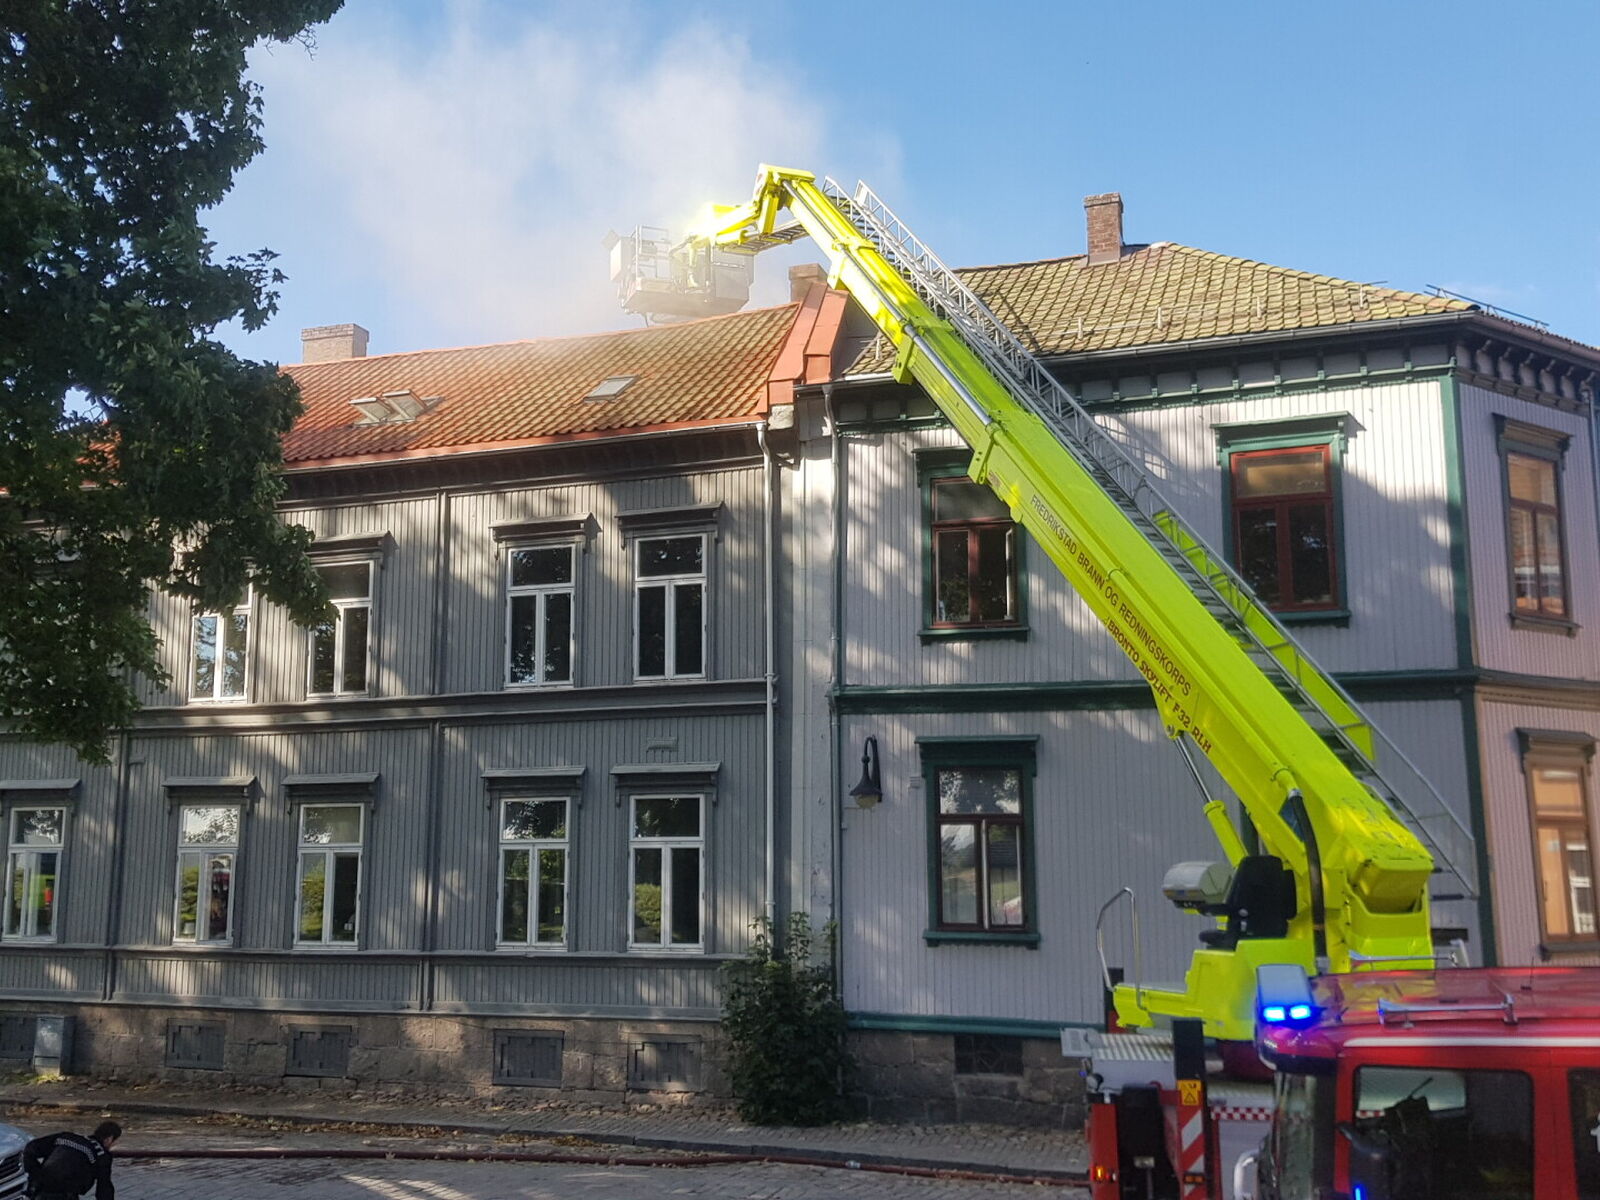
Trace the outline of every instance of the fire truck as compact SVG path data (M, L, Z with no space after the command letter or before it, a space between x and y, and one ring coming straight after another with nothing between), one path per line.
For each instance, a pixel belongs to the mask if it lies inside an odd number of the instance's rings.
M1164 498L1156 481L963 282L865 184L849 190L807 172L763 165L750 201L709 208L689 235L675 242L658 229L611 240L614 272L625 308L670 319L739 308L747 296L753 255L809 236L828 258L830 284L845 289L896 349L895 378L920 385L973 450L969 476L993 490L1051 558L1149 684L1168 736L1188 762L1223 857L1175 865L1162 890L1180 908L1210 919L1181 984L1143 980L1134 913L1134 977L1125 978L1101 955L1109 1003L1104 1034L1063 1033L1063 1052L1084 1059L1092 1098L1090 1187L1095 1200L1385 1200L1600 1200L1600 972L1441 967L1458 954L1437 929L1468 923L1478 891L1475 849L1462 819ZM1207 759L1231 795L1208 795L1199 759Z

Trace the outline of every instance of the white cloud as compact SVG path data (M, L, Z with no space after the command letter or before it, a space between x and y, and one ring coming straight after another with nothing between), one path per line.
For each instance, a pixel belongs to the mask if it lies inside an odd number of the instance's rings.
M376 288L440 345L610 328L624 323L606 275L603 233L638 223L680 225L702 202L745 199L760 161L813 166L824 157L826 113L799 101L791 65L762 58L749 43L707 24L689 24L652 43L610 9L586 28L528 17L517 5L490 12L477 4L457 4L443 14L443 34L425 43L366 13L348 11L320 32L314 56L293 45L255 55L252 74L266 88L268 156L244 184L285 189L283 203L298 208L299 257L316 254L316 275L345 274L369 295ZM766 270L758 301L782 299L782 271ZM311 285L304 262L289 264L296 288ZM892 164L899 159L893 141L871 149Z

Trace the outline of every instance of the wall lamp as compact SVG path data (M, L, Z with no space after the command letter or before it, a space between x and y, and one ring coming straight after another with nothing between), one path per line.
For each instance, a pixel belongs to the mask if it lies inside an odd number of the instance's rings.
M869 735L864 741L862 759L862 776L860 782L851 790L850 795L859 809L869 809L879 803L883 796L879 764L877 737Z

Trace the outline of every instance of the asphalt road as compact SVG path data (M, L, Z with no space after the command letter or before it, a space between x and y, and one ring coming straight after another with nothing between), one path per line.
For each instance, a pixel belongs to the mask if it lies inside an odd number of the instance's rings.
M118 1200L375 1200L639 1200L646 1197L703 1197L709 1200L820 1200L869 1196L879 1200L962 1200L1059 1196L1064 1200L1081 1200L1083 1192L1067 1188L936 1180L873 1172L763 1164L670 1168L509 1164L476 1162L343 1161L322 1159L260 1161L176 1160L127 1160L116 1167Z
M1082 1200L1084 1193L1072 1188L932 1179L883 1172L754 1163L705 1166L657 1167L372 1159L212 1159L119 1157L113 1173L119 1200L639 1200L656 1197L703 1197L709 1200L820 1200L869 1196L877 1200L1022 1200ZM280 1149L307 1152L326 1149L374 1152L446 1149L629 1155L654 1152L567 1139L554 1142L529 1139L483 1139L425 1130L400 1135L363 1125L316 1129L264 1120L130 1116L122 1150L156 1153L169 1148L216 1150ZM60 1121L40 1114L27 1121L41 1128Z

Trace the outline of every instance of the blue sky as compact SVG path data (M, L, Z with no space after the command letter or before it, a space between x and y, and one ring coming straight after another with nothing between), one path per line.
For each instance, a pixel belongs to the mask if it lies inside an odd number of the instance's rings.
M1540 319L1561 335L1600 344L1600 104L1589 67L1600 44L1600 5L1588 0L1522 3L1266 3L1046 0L834 2L350 0L308 49L293 44L255 53L251 73L265 87L267 147L210 221L222 251L273 247L287 276L278 317L262 332L227 339L251 358L297 361L300 326L355 321L372 330L372 353L594 331L637 323L614 307L601 240L609 228L681 223L700 202L743 200L761 160L869 182L948 263L965 266L1081 253L1084 194L1121 191L1128 241L1173 241L1302 269L1418 290L1434 284ZM760 268L758 299L781 299L785 263L817 255L793 252Z

